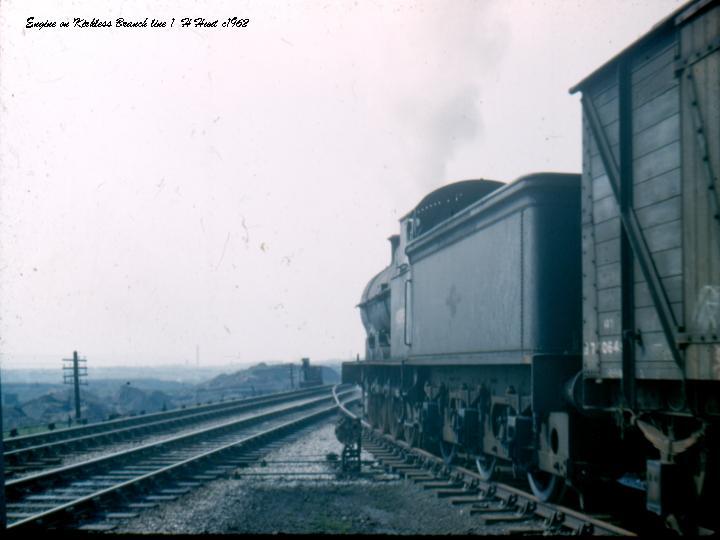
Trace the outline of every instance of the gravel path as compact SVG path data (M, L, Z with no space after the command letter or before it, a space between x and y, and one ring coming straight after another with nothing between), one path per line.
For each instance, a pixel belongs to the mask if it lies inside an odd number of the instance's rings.
M121 524L113 533L181 533L185 534L226 533L437 534L496 534L503 529L482 526L477 518L416 485L395 476L384 475L384 480L373 479L381 471L364 464L364 476L358 479L341 480L334 478L335 465L324 458L329 453L341 454L341 446L334 437L334 419L324 422L298 440L272 451L265 456L266 464L240 469L235 477L219 479L191 492L175 501L144 512L137 517ZM372 460L371 455L364 455L363 459ZM294 460L305 463L287 463Z

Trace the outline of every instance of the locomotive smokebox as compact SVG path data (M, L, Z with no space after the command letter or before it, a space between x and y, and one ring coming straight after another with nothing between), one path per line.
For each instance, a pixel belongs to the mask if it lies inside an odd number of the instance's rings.
M366 359L381 360L389 357L390 353L390 293L389 282L393 265L390 265L370 280L363 292L360 304L361 318L367 334L366 345Z

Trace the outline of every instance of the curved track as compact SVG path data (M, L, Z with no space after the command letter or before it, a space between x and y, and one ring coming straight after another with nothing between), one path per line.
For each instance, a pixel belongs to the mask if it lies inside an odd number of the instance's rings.
M247 399L227 401L188 408L121 419L15 438L5 439L3 443L6 474L10 477L59 465L69 454L81 452L130 439L165 433L233 416L238 414L281 403L290 399L327 393L330 386L323 386L298 391L286 392Z
M76 523L104 508L122 507L133 509L140 509L174 497L252 458L253 449L268 443L271 438L286 434L335 411L337 394L333 397L325 387L321 396L296 396L289 402L258 414L177 435L129 450L114 453L80 463L42 472L6 482L8 529L16 529L29 526ZM341 399L354 391L339 391Z

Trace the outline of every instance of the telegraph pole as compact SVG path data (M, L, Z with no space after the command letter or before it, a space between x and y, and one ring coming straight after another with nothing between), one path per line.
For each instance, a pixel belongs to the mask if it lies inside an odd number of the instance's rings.
M291 390L295 388L294 379L294 364L291 363L290 366L290 386Z
M64 384L74 384L75 411L76 419L79 422L81 418L80 395L80 385L86 385L87 381L82 381L81 378L87 377L87 368L85 364L86 360L85 358L79 358L77 351L73 351L73 359L63 359L67 364L63 366L64 374ZM82 361L83 365L79 365Z

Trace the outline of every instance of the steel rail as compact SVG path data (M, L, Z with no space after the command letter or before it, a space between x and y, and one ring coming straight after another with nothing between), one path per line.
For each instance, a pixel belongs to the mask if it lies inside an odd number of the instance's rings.
M182 443L188 443L194 440L208 437L214 434L220 434L229 430L244 428L293 412L312 407L330 399L330 395L317 398L311 398L301 402L289 405L256 415L186 432L163 440L145 444L135 448L124 450L81 462L40 472L19 478L6 481L6 495L13 495L21 491L31 491L34 486L42 485L47 486L78 473L97 469L106 465L115 464L121 461L138 457L148 453Z
M141 425L161 419L167 419L180 418L199 413L230 408L241 405L252 405L284 397L289 397L317 393L330 388L331 384L305 389L271 394L250 398L236 399L168 411L164 411L142 415L100 422L17 437L3 438L3 445L6 453L19 449L77 437L89 434L98 434L126 427Z
M191 409L182 416L176 416L154 420L155 415L145 416L145 423L103 431L18 449L5 452L6 466L22 465L24 458L30 458L40 455L52 455L65 448L76 446L96 446L101 445L103 440L126 438L143 432L152 431L156 433L184 425L195 424L214 419L284 402L292 399L316 394L326 391L327 387L323 387L321 391L316 388L311 391L277 394L262 400L249 403L245 401L221 408L199 411Z
M263 442L267 438L284 434L289 431L303 426L336 410L338 406L333 402L330 406L315 410L301 417L287 421L210 450L153 471L86 495L23 519L9 524L7 529L17 529L43 521L51 520L69 512L76 511L82 507L96 504L103 499L116 496L121 491L137 487L141 484L157 480L172 473L178 472L213 458L218 458L231 451L235 451L254 444ZM304 407L296 407L284 412L295 412ZM326 399L314 401L326 401Z
M552 523L554 527L568 528L579 534L631 536L637 536L633 532L566 507L541 501L532 494L504 483L483 481L477 473L463 467L446 465L441 458L424 450L409 446L405 442L397 440L368 426L365 432L369 439L387 447L395 447L405 460L414 459L424 464L430 464L439 470L444 471L446 476L466 485L475 487L485 494L490 494L508 504L515 500L514 505L520 505L520 500L528 504L528 508L532 508L532 513L545 519L547 523Z
M358 416L345 407L346 404L353 401L357 401L359 398L352 399L342 403L338 394L338 390L347 385L338 384L333 387L332 392L333 398L340 412L351 419L356 420L360 420L361 424L366 428L371 429L371 425L363 419Z

